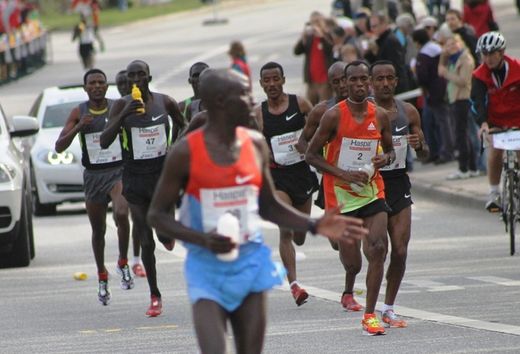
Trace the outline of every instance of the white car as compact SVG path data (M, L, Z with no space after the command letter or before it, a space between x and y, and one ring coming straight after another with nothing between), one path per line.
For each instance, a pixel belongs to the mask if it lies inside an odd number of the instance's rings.
M7 119L0 107L0 267L17 267L28 266L35 254L32 219L31 185L27 139L20 138L38 133L38 123L31 117L14 117L12 121Z
M40 126L40 130L31 149L31 168L33 188L33 203L35 215L47 215L56 214L56 205L66 202L84 201L83 178L83 167L81 163L81 150L78 138L76 138L66 151L57 154L54 148L55 143L72 109L82 102L87 101L88 97L81 85L46 88L39 96L31 108L29 115L36 118ZM109 85L106 97L113 99L121 98L115 85Z

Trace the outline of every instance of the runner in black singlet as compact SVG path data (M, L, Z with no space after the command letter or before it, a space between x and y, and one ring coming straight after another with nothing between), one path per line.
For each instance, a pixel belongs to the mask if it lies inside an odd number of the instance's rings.
M429 152L421 127L420 115L413 105L394 98L394 94L398 79L394 65L388 61L380 61L372 64L370 69L371 81L376 103L381 108L386 110L391 124L394 149L397 157L390 165L380 169L385 185L385 198L387 203L392 210L388 213L388 222L387 227L391 245L390 263L386 274L387 284L385 299L382 311L382 320L386 327L406 327L407 323L395 314L393 306L406 268L407 249L411 234L411 184L407 173L406 158L408 146L416 151L418 158L424 160L428 158Z
M127 95L115 102L109 116L109 121L101 137L101 147L106 147L121 133L124 163L123 180L123 193L129 204L132 213L134 224L140 237L143 263L146 271L151 294L151 304L145 315L152 317L160 315L162 311L161 293L158 288L154 254L155 246L152 229L147 225L146 218L149 205L163 165L167 150L184 126L184 120L176 102L171 97L155 92L150 92L148 84L151 80L148 64L140 60L135 60L128 65L127 74L130 84L135 85L140 89L142 96L142 101L134 100L131 95ZM162 239L159 234L159 239L169 251L173 248L173 243L166 239ZM168 115L172 120L175 126L171 131ZM144 107L144 114L138 111Z
M99 145L100 134L105 127L112 101L105 98L108 87L106 76L100 69L91 69L84 74L84 89L90 99L72 110L56 143L55 148L58 154L68 148L77 134L79 134L82 152L82 163L85 168L84 173L84 183L86 207L92 230L92 247L98 271L98 299L103 305L107 305L111 299L111 295L108 284L108 272L105 266L104 257L106 222L106 216L109 202L112 201L113 215L117 228L119 243L119 257L117 270L121 277L121 286L123 290L133 289L134 283L127 262L127 257L129 238L128 205L122 194L122 155L120 141L115 141L103 151Z
M316 176L305 161L305 156L296 150L296 145L305 124L306 116L312 108L311 104L305 99L301 97L284 93L283 88L285 81L283 69L279 63L269 62L260 69L260 83L268 99L255 108L255 113L259 128L263 133L271 152L271 172L275 185L277 194L284 202L309 215L311 210L312 194L319 188ZM296 278L295 250L292 241L299 245L304 245L306 233L302 232L296 232L286 229L280 229L280 242L279 249L282 260L287 270L287 276L295 302L299 306L306 302L309 294L298 285Z

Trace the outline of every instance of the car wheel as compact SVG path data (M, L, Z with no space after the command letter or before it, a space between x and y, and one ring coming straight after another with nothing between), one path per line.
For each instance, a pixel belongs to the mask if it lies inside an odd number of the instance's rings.
M56 204L44 204L40 203L38 195L37 184L34 171L31 167L31 171L32 199L32 212L37 216L47 216L56 214Z
M31 260L30 243L29 225L28 221L29 217L29 210L26 204L26 199L25 196L22 205L21 214L18 222L17 233L12 249L11 253L2 258L0 262L0 266L7 267L24 267L29 265Z

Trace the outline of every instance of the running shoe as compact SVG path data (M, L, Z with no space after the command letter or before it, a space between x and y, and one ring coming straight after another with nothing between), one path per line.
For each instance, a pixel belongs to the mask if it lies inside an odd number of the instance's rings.
M383 335L385 334L385 330L384 328L377 317L374 313L370 314L364 314L364 317L362 321L361 320L364 335L368 335L372 336L377 335Z
M146 313L146 316L151 317L155 317L159 316L162 312L162 302L160 297L153 295L151 295L151 303Z
M382 321L385 327L390 328L390 327L395 328L406 328L407 326L407 322L397 316L393 310L388 310L383 313L382 317Z
M294 299L298 307L299 306L300 306L307 302L308 296L309 296L305 289L301 288L300 288L298 284L295 284L291 286L291 292Z
M146 277L146 272L144 268L140 263L137 263L132 266L132 270L135 276L140 277Z
M459 170L454 173L450 174L445 178L448 180L456 180L467 179L471 177L471 176L469 171L463 172Z
M490 192L487 203L486 203L485 207L488 211L493 213L496 212L500 212L501 210L501 206L500 195L498 191L496 192Z
M117 272L121 277L120 285L123 290L129 290L133 288L134 286L134 280L131 274L130 268L127 263L125 265L121 267L117 264L116 269Z
M98 300L105 306L109 304L111 298L111 294L109 290L108 283L108 281L102 280L99 281L98 292Z
M341 299L341 303L345 311L361 311L364 307L361 305L354 299L353 294L345 293L344 292Z

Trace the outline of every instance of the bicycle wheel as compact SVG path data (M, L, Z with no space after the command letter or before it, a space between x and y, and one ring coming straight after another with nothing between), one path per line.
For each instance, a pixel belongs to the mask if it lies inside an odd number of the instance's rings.
M509 170L507 174L507 178L508 200L508 208L507 213L508 225L510 240L510 256L514 255L515 251L515 245L516 215L516 210L518 207L518 203L515 183L516 181L516 174L514 170Z

